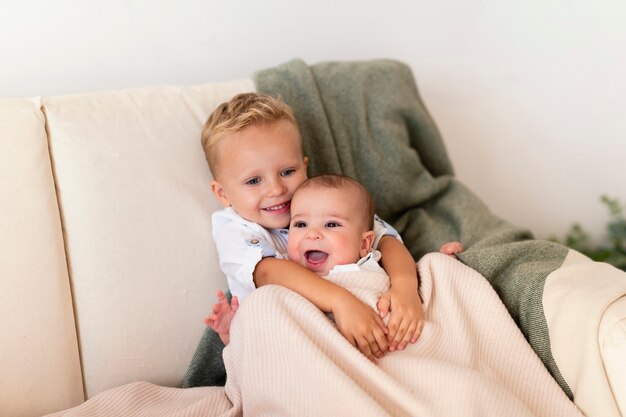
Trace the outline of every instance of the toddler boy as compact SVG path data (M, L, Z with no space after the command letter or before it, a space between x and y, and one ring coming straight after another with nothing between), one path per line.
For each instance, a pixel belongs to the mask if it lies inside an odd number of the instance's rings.
M208 325L227 338L230 319L240 302L258 286L277 284L297 292L308 299L323 311L334 315L339 330L348 340L375 339L377 344L358 347L368 358L379 357L387 350L403 349L409 342L415 342L419 336L423 323L422 305L417 292L417 276L415 263L407 250L397 238L388 235L384 222L376 221L374 245L382 254L381 263L390 277L392 287L381 298L378 307L380 314L374 312L346 290L325 280L301 265L287 259L287 242L291 200L296 188L306 180L307 159L303 154L300 134L292 111L285 103L271 97L254 93L239 94L220 106L211 114L202 132L202 142L213 177L211 190L225 208L212 214L213 234L216 244L221 268L226 275L234 303L230 306L220 292L212 314L206 320ZM387 327L380 319L391 312ZM216 322L216 315L225 318Z

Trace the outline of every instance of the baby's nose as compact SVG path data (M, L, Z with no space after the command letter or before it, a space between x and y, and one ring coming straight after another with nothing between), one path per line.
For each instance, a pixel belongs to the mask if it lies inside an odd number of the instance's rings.
M322 235L317 228L309 228L309 230L307 232L307 238L315 240L317 240L322 238Z

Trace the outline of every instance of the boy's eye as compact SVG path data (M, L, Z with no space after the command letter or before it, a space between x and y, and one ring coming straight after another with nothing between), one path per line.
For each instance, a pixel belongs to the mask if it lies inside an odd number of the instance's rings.
M326 222L326 227L329 228L333 228L340 227L340 224L337 222L328 222L327 224Z
M249 179L244 183L247 185L256 185L260 183L261 179L257 177Z
M290 169L286 169L281 172L281 176L285 177L294 174L296 170L292 168L288 168Z
M302 221L297 221L293 223L292 227L297 228L301 228L306 227L306 223Z

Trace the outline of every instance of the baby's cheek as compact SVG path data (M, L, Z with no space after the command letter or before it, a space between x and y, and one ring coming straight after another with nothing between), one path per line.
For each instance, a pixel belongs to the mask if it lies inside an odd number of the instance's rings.
M295 239L290 235L289 240L288 238L287 253L289 260L293 260L297 259L298 255L298 250Z

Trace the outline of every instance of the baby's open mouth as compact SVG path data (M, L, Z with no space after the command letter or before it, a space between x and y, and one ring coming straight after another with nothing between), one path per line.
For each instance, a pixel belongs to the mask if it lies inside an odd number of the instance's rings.
M305 251L305 257L307 261L309 264L316 265L323 264L326 260L328 258L328 254L324 252L316 250Z

